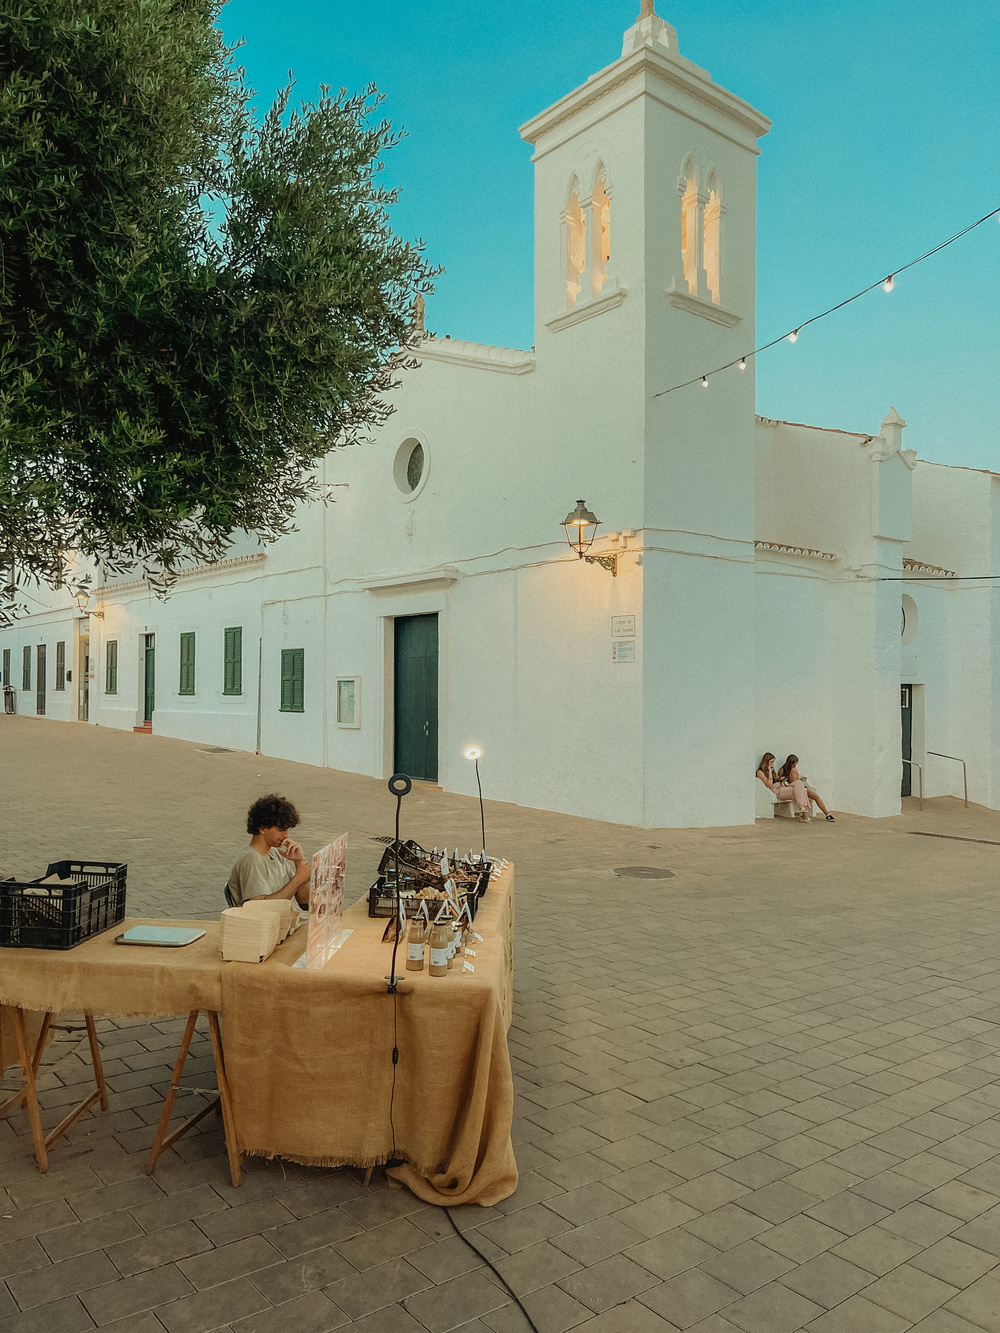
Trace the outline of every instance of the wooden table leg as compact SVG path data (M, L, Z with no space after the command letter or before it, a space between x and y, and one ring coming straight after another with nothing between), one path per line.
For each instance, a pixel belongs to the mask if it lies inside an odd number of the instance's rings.
M215 1098L168 1136L167 1132L176 1095L181 1086L180 1082L193 1037L199 1013L196 1009L189 1014L178 1055L174 1068L170 1087L167 1094L149 1159L147 1174L153 1175L158 1158L195 1124L211 1111L220 1106L220 1098Z
M100 1051L93 1014L89 1012L84 1014L93 1068L99 1094L101 1109L107 1111L109 1104Z
M41 1173L47 1172L47 1147L41 1123L40 1114L36 1091L36 1068L34 1060L29 1054L23 1009L14 1006L13 1015L19 1057L24 1079L23 1097L27 1107L35 1150L36 1162Z
M217 1013L209 1012L208 1017L220 1097L227 1151L230 1168L231 1180L234 1187L238 1187L240 1182L240 1169L241 1155L237 1140L232 1100L225 1071L224 1056L220 1029Z
M44 1051L53 1015L48 1012L44 1014L32 1061L33 1070L36 1078L39 1070L42 1055ZM23 1086L22 1089L7 1100L0 1104L0 1117L10 1110L25 1105L27 1093Z

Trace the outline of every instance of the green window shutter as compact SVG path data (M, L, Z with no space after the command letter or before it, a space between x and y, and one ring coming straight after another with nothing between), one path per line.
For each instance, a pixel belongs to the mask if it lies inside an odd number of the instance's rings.
M22 668L22 690L30 690L31 686L31 650L30 646L23 647Z
M106 643L106 671L105 694L117 694L117 655L118 643L115 639Z
M281 655L281 696L280 711L304 712L304 649L284 649Z
M195 695L195 632L180 634L180 668L179 695Z
M56 643L55 690L65 690L65 642L61 641Z
M231 627L224 630L224 695L242 695L242 627Z
M2 682L5 687L11 685L10 674L11 667L10 666L11 658L10 649L4 649L2 661Z

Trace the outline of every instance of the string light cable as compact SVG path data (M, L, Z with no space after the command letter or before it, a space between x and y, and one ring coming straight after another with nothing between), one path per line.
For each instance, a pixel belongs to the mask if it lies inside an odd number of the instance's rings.
M784 341L795 343L803 329L854 302L879 287L888 293L894 289L896 277L923 262L960 239L990 219L1000 215L1000 206L914 259L893 269L890 273L820 313L802 321L791 330L716 368L652 395L654 399L664 396L698 383L704 388L709 387L709 377L736 366L745 371L748 360Z

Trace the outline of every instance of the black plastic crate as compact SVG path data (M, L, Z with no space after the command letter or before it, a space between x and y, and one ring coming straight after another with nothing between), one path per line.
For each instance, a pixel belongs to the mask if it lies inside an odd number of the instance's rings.
M64 860L49 865L45 875L33 881L21 882L11 879L0 881L0 947L31 948L67 950L122 921L125 915L127 865L122 863ZM41 880L53 875L74 880L72 884L44 885Z

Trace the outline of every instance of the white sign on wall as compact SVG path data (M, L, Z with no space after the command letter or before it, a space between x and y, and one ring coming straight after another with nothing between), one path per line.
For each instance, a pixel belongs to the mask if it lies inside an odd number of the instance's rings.
M632 615L611 616L612 639L621 639L634 637L636 632L635 623L636 617Z
M635 639L612 640L612 660L615 662L634 662L635 658Z

